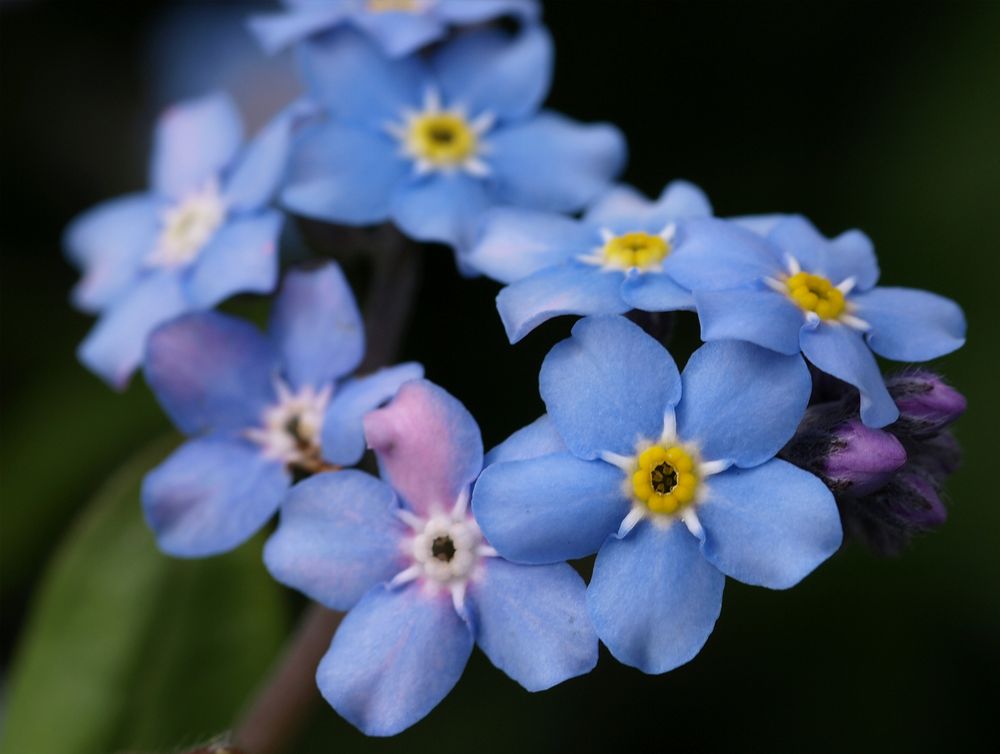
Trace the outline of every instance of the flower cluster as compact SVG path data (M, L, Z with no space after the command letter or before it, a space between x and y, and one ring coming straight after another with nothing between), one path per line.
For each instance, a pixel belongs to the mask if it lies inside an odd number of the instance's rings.
M964 399L932 372L910 370L884 381L875 356L910 362L939 358L965 342L965 318L955 302L925 291L881 287L872 241L854 229L829 240L800 215L716 218L702 190L681 180L669 183L655 202L616 180L625 160L624 139L613 125L583 125L542 107L550 82L554 47L532 0L288 0L287 10L249 21L267 50L295 45L307 94L280 113L245 148L234 104L219 94L169 108L157 125L150 191L103 203L71 224L65 246L84 274L73 301L101 318L80 348L82 362L117 388L139 367L164 410L188 439L144 480L141 503L161 549L178 557L202 557L235 548L280 515L263 553L273 577L346 616L317 672L318 687L338 713L369 735L394 735L427 715L455 686L475 645L500 669L531 692L591 671L600 639L619 662L661 674L691 660L704 646L720 614L725 578L778 590L792 587L839 549L844 530L887 552L943 522L942 484L957 462L957 447L947 427L964 409ZM464 274L483 274L503 283L496 305L511 344L556 315L582 317L540 365L539 388L547 412L485 455L479 428L463 405L410 362L351 376L365 362L365 324L344 273L332 260L286 270L266 329L211 308L237 293L272 293L279 283L278 239L284 211L328 223L358 227L390 222L412 241L448 244ZM704 341L681 369L663 343L623 314L694 312ZM567 562L596 555L589 584ZM363 469L366 448L373 451L380 479Z

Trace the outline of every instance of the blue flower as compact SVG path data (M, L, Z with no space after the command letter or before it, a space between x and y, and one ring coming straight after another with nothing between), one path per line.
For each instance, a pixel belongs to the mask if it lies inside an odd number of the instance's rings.
M693 354L681 376L666 349L622 316L582 318L573 328L573 335L550 350L540 372L540 390L549 413L502 444L475 488L472 507L485 535L503 557L522 563L550 563L598 553L587 595L588 610L598 635L618 660L649 673L662 673L693 659L709 636L720 611L724 576L772 588L790 588L839 548L842 536L836 505L827 487L816 477L773 456L793 435L809 399L811 380L803 360L736 341L705 344Z
M391 219L410 237L464 247L471 239L474 224L485 209L498 203L557 212L575 211L600 194L623 165L625 148L620 132L610 125L582 125L552 112L537 110L548 89L552 62L552 43L541 27L530 27L514 38L491 28L466 34L424 59L389 60L361 36L344 30L302 47L309 94L328 112L329 118L306 131L293 156L289 184L281 196L285 205L296 213L336 223L365 226Z
M691 292L675 283L670 272L679 255L685 254L685 220L710 216L712 211L704 194L692 184L679 181L669 184L656 202L650 202L632 188L619 185L588 209L582 220L527 210L500 208L490 210L482 220L474 246L464 260L468 266L507 284L497 297L497 306L510 342L517 342L544 321L559 315L621 314L632 309L656 311L695 309Z
M377 42L385 53L392 57L404 56L445 37L450 28L479 24L506 16L515 17L523 24L536 22L540 15L540 7L536 0L284 0L289 9L285 12L252 17L249 23L264 49L272 53L311 36L343 26L353 27Z
M247 540L274 514L294 476L357 463L364 453L362 415L390 398L401 383L423 374L419 364L404 364L355 379L342 379L359 365L364 351L363 325L354 298L338 266L331 263L314 271L290 271L275 302L267 336L243 320L211 311L190 313L158 328L149 338L144 375L163 408L182 432L193 437L146 477L141 491L146 518L164 552L183 557L198 557L227 551Z
M319 667L316 680L324 697L341 715L368 735L393 735L423 718L448 694L461 675L475 643L495 665L532 692L590 671L597 662L597 640L586 617L584 580L567 564L519 566L498 557L467 510L470 489L484 464L479 427L460 402L437 386L421 379L403 385L390 405L365 417L365 434L379 461L384 482L356 470L316 475L295 486L282 504L280 525L265 547L265 563L273 576L332 609L349 611Z
M85 272L73 295L74 303L84 311L101 313L100 319L79 348L78 356L86 366L117 388L124 387L140 362L146 337L159 324L184 312L211 307L236 292L270 292L276 284L278 267L277 243L283 215L266 207L282 175L286 161L290 126L297 109L293 107L276 117L249 145L242 146L242 123L230 97L218 94L172 106L158 120L151 170L151 190L107 201L78 217L67 230L64 242L69 256Z
M927 292L904 288L875 287L880 273L870 238L856 229L827 240L804 218L790 215L748 218L736 222L704 221L694 245L695 254L687 255L673 275L683 285L693 290L704 341L736 339L754 343L786 355L802 352L815 367L856 387L861 394L861 418L867 426L882 427L896 420L899 411L889 395L873 353L900 361L924 361L945 355L964 344L966 325L961 308L949 299ZM720 285L715 271L724 266L730 266L728 285Z

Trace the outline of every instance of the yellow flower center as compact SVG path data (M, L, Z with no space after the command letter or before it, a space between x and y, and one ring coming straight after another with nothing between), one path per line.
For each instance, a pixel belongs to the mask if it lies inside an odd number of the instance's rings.
M667 257L671 250L670 244L661 236L643 232L631 232L609 239L603 248L603 254L606 263L612 266L628 269L633 268L645 269L657 265Z
M421 11L421 5L419 0L368 0L366 6L368 11L372 13L399 12L405 12L413 13Z
M453 112L434 112L415 117L410 123L406 138L408 151L415 156L428 162L435 166L456 166L465 162L476 153L478 142L477 135L465 118Z
M673 514L694 502L698 489L699 483L694 460L688 451L677 445L666 447L662 445L654 445L639 454L636 460L637 468L632 477L634 497L652 512L664 514Z
M846 304L843 292L831 284L829 280L822 276L804 272L799 272L786 279L788 295L803 311L813 312L825 320L838 318L845 310Z

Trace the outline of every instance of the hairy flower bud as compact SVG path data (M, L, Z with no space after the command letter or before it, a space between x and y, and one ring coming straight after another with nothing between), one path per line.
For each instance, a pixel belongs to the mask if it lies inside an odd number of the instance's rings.
M907 454L901 442L889 432L865 426L859 419L850 419L832 430L827 454L819 461L818 470L834 491L856 496L867 495L883 487L906 462Z
M902 373L887 380L887 387L900 412L899 429L917 436L929 436L935 434L958 418L966 410L967 402L963 395L944 381L940 375L924 370L917 370Z

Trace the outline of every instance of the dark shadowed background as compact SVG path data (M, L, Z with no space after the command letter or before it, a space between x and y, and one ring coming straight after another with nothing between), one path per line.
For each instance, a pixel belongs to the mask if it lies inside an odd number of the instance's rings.
M1000 3L555 1L544 4L558 52L550 105L582 120L614 120L630 140L629 180L650 194L678 176L703 186L721 215L774 211L804 212L828 235L858 226L875 239L885 282L934 290L959 300L968 314L970 345L936 364L969 398L969 413L957 426L966 461L950 485L951 519L941 532L916 542L901 558L883 560L851 545L790 592L772 592L728 581L722 617L706 647L691 664L657 678L618 665L604 652L596 672L544 693L529 695L476 652L457 690L425 720L395 740L367 740L323 705L294 751L584 751L605 749L970 751L991 749L1000 651L1000 506L996 484L1000 222ZM60 232L73 215L105 198L144 187L151 124L163 104L222 84L233 89L255 126L295 91L288 59L265 59L238 25L243 10L232 3L9 2L0 7L0 211L2 215L2 459L0 660L8 754L175 750L225 730L279 647L303 603L267 579L259 562L260 539L212 563L175 562L158 554L139 517L135 479L163 455L169 427L139 378L124 395L114 394L77 364L72 353L92 322L69 308L67 294L77 275L60 255ZM491 445L541 413L536 371L546 350L567 332L568 320L551 321L515 348L507 346L493 303L496 284L459 278L449 253L436 247L427 250L421 292L403 352L468 405ZM695 322L682 320L680 341L694 343ZM103 482L138 452L140 456L108 486ZM236 304L257 313L261 303Z

